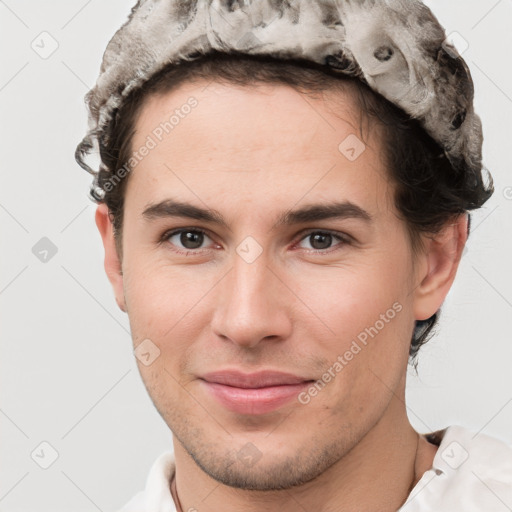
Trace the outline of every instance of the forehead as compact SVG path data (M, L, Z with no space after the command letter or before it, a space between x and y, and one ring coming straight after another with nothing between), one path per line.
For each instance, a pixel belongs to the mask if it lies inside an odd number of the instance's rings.
M143 201L165 200L171 191L175 194L196 195L206 199L222 193L224 201L255 201L261 204L271 200L296 202L305 196L328 200L348 194L370 203L377 209L387 193L388 182L378 129L362 135L359 109L353 92L331 91L316 97L305 95L286 85L235 86L230 84L200 82L184 84L169 92L150 96L141 107L132 142L132 152L138 152L145 146L152 146L132 171L128 184L126 202L130 197L142 206Z
M139 135L145 135L157 123L169 121L175 112L180 117L171 121L173 136L166 139L172 144L172 137L178 143L177 132L200 130L202 138L209 133L220 142L226 142L228 138L221 135L229 135L234 143L241 141L252 144L253 148L263 144L275 146L281 139L275 140L276 131L287 142L302 144L314 142L328 130L340 136L347 130L356 133L361 129L361 113L357 102L356 87L352 81L340 82L340 88L334 89L330 87L323 91L303 93L285 84L256 83L252 85L237 85L229 83L197 79L192 82L187 82L167 92L152 93L144 100L135 124ZM244 128L255 128L248 138ZM186 105L192 101L196 104L192 109ZM292 125L286 131L287 123L301 123ZM316 144L307 144L313 149ZM174 149L180 149L176 143Z

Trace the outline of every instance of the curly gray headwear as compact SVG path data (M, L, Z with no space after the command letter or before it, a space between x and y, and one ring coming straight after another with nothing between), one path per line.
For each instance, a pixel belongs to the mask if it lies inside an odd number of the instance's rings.
M283 59L301 58L323 65L342 74L356 77L418 121L430 136L441 146L452 165L476 173L481 171L482 130L480 120L473 110L474 89L470 72L465 62L454 47L446 41L445 31L431 11L419 0L139 0L132 9L127 21L115 34L106 47L97 84L88 92L86 99L89 109L89 132L76 149L76 159L83 168L97 176L97 172L85 163L85 157L93 150L97 151L116 110L121 107L129 94L167 65L195 59L214 50L227 53L234 51L254 55L267 55Z

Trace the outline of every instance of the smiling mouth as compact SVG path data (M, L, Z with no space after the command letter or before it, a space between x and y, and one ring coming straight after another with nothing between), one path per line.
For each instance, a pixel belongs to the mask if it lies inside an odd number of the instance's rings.
M214 397L221 406L235 413L253 415L264 414L279 409L294 399L308 386L315 381L286 373L265 371L252 374L244 374L234 371L209 373L199 380L209 395Z

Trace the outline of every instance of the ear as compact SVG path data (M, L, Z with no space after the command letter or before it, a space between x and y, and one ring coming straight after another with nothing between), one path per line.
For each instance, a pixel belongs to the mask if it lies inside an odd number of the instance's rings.
M108 208L105 204L100 204L96 210L95 219L96 224L101 235L105 252L104 267L108 278L113 288L117 304L122 311L126 313L126 307L124 295L122 268L121 262L118 255L114 236L114 231Z
M431 237L424 237L424 244L425 248L420 257L423 264L417 266L420 270L416 281L417 285L414 291L414 311L416 320L426 320L439 310L449 291L454 280L468 235L468 226L469 218L467 214L462 214L445 225L440 232Z

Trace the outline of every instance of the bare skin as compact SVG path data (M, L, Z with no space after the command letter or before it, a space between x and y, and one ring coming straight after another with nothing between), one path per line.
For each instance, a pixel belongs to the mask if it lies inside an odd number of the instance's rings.
M148 338L160 349L160 355L149 367L139 363L140 373L152 400L173 433L176 467L176 489L183 511L333 511L394 512L404 503L411 489L431 466L437 449L414 431L406 415L405 386L410 339L415 320L429 318L441 305L452 285L466 238L467 216L456 217L436 237L425 237L424 251L413 253L408 232L393 203L394 186L383 163L379 130L371 130L361 155L351 162L337 147L349 134L358 134L359 119L350 93L336 93L341 102L335 107L331 100L306 98L287 86L235 87L225 84L186 84L169 93L148 98L137 123L132 149L140 148L154 129L192 95L199 104L136 166L127 183L121 256L117 251L106 205L99 205L95 219L105 247L105 268L120 308L128 313L135 347ZM379 328L321 391L304 403L294 399L268 414L235 414L211 396L200 377L205 373L230 368L249 373L265 369L283 371L316 381L348 350L360 334L373 325ZM349 201L367 212L370 220L355 216L276 225L278 216L303 206ZM181 217L142 215L147 207L170 199L217 211L226 224ZM250 235L263 251L250 264L236 250ZM181 234L163 235L180 227L186 232L204 230L196 249L184 246ZM238 456L250 443L260 455L256 463L248 465ZM333 235L320 249L313 235L327 232Z

